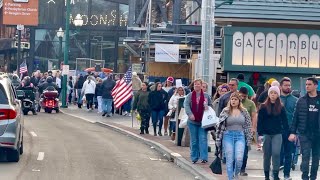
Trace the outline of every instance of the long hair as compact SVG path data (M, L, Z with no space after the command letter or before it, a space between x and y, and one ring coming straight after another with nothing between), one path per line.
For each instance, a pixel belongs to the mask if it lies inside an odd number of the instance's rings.
M232 114L232 112L234 108L234 107L231 106L231 99L233 98L237 98L239 101L239 103L237 107L241 112L242 110L243 112L244 108L241 101L240 94L237 92L235 92L231 94L229 101L227 105L227 107L229 110L229 114Z
M280 99L280 97L277 98L274 104L274 108L272 108L272 103L270 98L268 95L268 97L264 103L262 104L261 105L262 108L266 108L269 115L279 115L281 112L283 105Z
M162 83L158 82L156 84L155 82L155 87L154 91L159 91L157 89L159 84L160 84Z
M227 84L223 83L225 84L223 84L219 86L218 87L216 92L213 98L213 100L215 100L219 98L220 98L219 90L220 91L223 89L227 89L228 92L229 90L229 86L228 88Z

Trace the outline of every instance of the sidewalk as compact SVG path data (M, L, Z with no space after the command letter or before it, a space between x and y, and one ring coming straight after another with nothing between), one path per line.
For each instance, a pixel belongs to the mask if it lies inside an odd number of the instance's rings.
M66 109L60 109L63 113L77 117L86 120L90 122L95 123L102 125L139 140L153 147L158 151L164 154L164 158L166 157L171 160L178 165L195 175L196 179L226 180L226 174L224 165L223 167L223 175L214 175L211 171L209 167L210 164L213 160L214 152L209 152L209 162L206 164L199 163L193 165L189 157L190 151L189 147L176 146L173 141L171 141L169 136L153 136L153 132L149 135L140 135L139 132L140 132L138 123L134 116L132 125L132 117L122 116L116 114L112 117L103 117L95 111L88 112L84 109L79 109L73 105ZM247 168L248 177L241 177L241 179L246 180L255 180L264 179L262 166L263 162L262 152L256 151L256 149L252 144L252 149L249 153L249 156ZM214 145L214 141L210 141L209 145L213 151L215 149Z

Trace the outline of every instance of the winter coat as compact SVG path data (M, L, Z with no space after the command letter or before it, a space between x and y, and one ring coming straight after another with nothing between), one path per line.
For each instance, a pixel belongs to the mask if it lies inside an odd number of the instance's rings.
M283 104L285 108L288 121L289 126L292 122L293 118L294 109L296 105L298 98L297 98L291 94L290 94L286 96L281 95L280 97L281 101Z
M308 119L309 114L308 99L308 94L306 94L306 95L300 98L299 99L296 104L295 110L293 116L293 120L290 129L290 133L293 134L297 134L299 131L299 134L310 137L313 137L312 130L310 130L310 122ZM318 119L320 125L320 112L319 114L319 118ZM320 96L320 94L318 91L318 96Z
M168 94L162 89L159 91L155 90L150 93L149 95L149 99L148 99L150 107L152 110L157 111L164 110L165 112L167 102Z
M95 94L96 84L92 79L89 79L85 81L83 85L83 87L81 93L85 95L86 94Z
M145 91L139 90L135 95L133 105L133 110L135 110L142 111L140 110L147 111L145 110L149 111L150 109L149 103L148 99L149 101L149 96L150 92L149 91Z
M102 83L97 83L99 84L96 84L95 94L96 98L98 96L102 96L103 92L102 85Z
M112 89L115 87L116 83L115 81L110 78L106 78L102 83L102 98L105 99L113 99L112 94Z

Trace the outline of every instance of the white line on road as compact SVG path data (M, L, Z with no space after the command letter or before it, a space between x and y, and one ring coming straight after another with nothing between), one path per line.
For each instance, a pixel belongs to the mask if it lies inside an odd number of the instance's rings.
M33 137L37 137L37 134L35 132L31 131L30 133Z
M39 152L37 160L40 161L42 161L44 158L44 152Z

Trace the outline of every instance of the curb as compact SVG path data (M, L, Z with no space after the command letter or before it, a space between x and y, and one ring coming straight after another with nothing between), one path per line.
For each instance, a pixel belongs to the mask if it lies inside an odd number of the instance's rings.
M62 113L93 123L107 128L113 130L117 132L135 139L151 147L154 147L155 150L164 155L163 156L163 157L189 172L195 176L195 179L208 180L213 180L218 179L200 167L198 167L190 162L188 161L179 154L172 151L166 147L161 144L145 138L140 136L136 134L118 127L110 124L99 121L94 122L85 118L74 115L60 110Z

